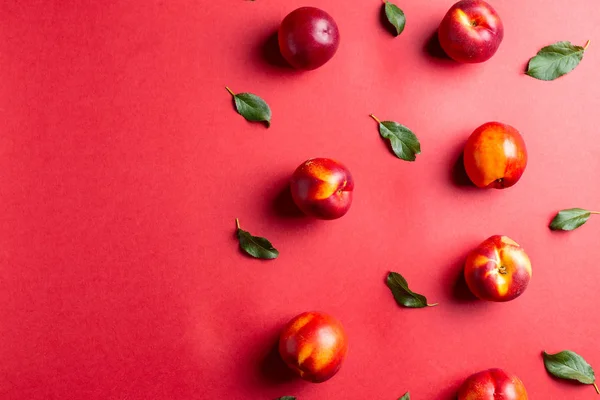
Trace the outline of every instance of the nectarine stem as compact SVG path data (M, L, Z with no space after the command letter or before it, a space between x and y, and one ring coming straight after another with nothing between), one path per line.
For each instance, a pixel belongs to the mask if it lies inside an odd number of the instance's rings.
M587 49L589 45L591 40L588 40L584 46L584 50L585 50Z
M235 94L230 88L226 86L227 87L225 87L228 92L233 96L235 96Z
M599 393L600 395L600 391L596 383L594 381L593 385L598 395Z
M236 224L236 226L238 230L241 229L240 226L239 220L237 217L235 220Z
M428 307L433 307L439 305L439 303L435 303L431 304L427 304Z
M600 214L600 212L596 211L590 211L590 214Z
M372 114L370 114L370 117L374 119L378 124L381 124L381 121L376 117Z

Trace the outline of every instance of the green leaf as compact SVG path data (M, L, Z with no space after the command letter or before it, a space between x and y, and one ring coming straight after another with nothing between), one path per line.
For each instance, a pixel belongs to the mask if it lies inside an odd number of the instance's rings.
M248 232L240 228L239 222L236 218L237 234L239 240L240 246L245 252L253 257L261 259L274 259L278 257L279 253L268 240L262 237L253 236Z
M409 289L407 281L399 274L395 272L389 272L386 283L393 295L398 305L409 308L423 308L429 306L434 306L438 304L428 304L425 296L415 293Z
M236 94L227 87L226 86L227 91L233 96L237 112L249 121L260 122L265 122L266 126L270 127L272 114L270 108L266 102L260 97L250 93L242 93Z
M379 132L382 137L389 140L394 154L399 158L406 161L415 161L416 155L421 153L420 142L413 132L405 126L393 121L381 121L372 114L370 115L379 125Z
M570 231L575 229L585 224L590 217L592 212L584 209L578 208L568 209L562 210L554 217L549 226L551 230L559 230Z
M277 399L278 400L296 400L296 397L292 396L284 396Z
M537 79L548 81L556 79L572 71L580 62L589 42L584 47L572 45L569 41L561 41L545 47L540 50L537 55L530 59L526 74Z
M403 396L398 399L399 400L410 400L410 395L408 391L407 393L403 395Z
M552 375L559 378L578 381L584 384L594 384L595 380L594 372L591 366L579 355L571 351L567 350L554 354L549 354L544 351L543 354L544 364L547 371Z
M397 32L396 36L399 36L403 31L405 27L406 22L406 18L404 13L399 7L394 4L389 2L390 1L385 1L385 10L386 16L389 22L393 25Z

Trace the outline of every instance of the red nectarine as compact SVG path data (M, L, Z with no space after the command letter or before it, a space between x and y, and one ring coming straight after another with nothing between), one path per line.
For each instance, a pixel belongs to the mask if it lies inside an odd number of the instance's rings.
M281 23L278 34L279 45L282 56L295 68L309 70L315 69L323 65L334 56L339 45L340 36L337 24L329 14L322 10L314 7L302 7L288 14Z
M354 188L353 178L347 168L338 162L330 159L322 158L314 158L306 161L296 169L292 176L290 187L292 196L295 203L304 213L322 219L334 219L339 218L346 214L352 204L352 192Z
M500 189L513 186L522 176L527 164L527 152L524 140L518 131L511 126L497 122L489 122L477 128L470 136L465 146L463 155L465 170L471 181L477 186L482 188L489 187Z
M516 376L497 368L476 373L468 377L459 389L458 400L528 400L528 396L525 388L521 380Z
M279 353L286 364L304 379L316 383L325 382L337 373L346 356L348 346L345 332L340 322L327 314L319 312L305 312L290 320L280 335L279 346Z
M467 284L472 293L480 299L501 302L512 300L521 295L527 287L532 275L532 270L530 260L523 248L511 239L505 236L495 235L484 241L467 256L464 273Z
M486 61L495 54L503 38L503 24L498 14L489 4L482 0L462 0L452 6L443 19L438 30L438 36L441 46L450 57L459 62L466 63L478 63Z

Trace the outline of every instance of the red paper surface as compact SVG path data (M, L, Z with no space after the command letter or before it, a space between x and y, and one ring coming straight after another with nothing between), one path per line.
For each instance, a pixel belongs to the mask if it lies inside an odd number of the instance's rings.
M581 354L600 372L598 268L600 217L573 233L553 233L546 227L556 210L569 207L600 208L600 142L597 130L600 101L597 73L600 62L600 19L595 1L494 0L505 26L505 38L496 56L482 65L459 65L442 57L430 39L452 0L399 1L407 16L406 31L395 39L381 23L381 3L326 0L309 3L327 10L338 22L342 42L334 59L318 70L301 74L282 65L272 35L287 12L308 3L297 1L5 1L0 7L0 108L2 115L0 159L0 398L9 399L270 399L292 394L302 400L396 399L409 389L415 399L453 400L457 386L468 374L495 366L514 372L523 380L532 399L588 399L596 396L592 387L555 381L545 372L540 353L571 349ZM280 328L293 316L307 310L323 310L343 321L349 337L349 355L338 376L317 386L290 377L273 351ZM492 234L506 234L525 247L533 263L533 278L525 294L508 304L475 302L458 282L466 252ZM530 162L520 183L506 191L478 190L466 184L457 160L470 131L490 119L512 124L524 134ZM355 200L348 214L337 221L315 221L298 214L285 190L290 175L301 162L311 157L332 157L346 164L355 177ZM523 74L527 61L543 46L563 39L580 45L593 40L579 68L555 82L540 82ZM414 164L398 160L387 150L369 113L406 124L419 136L423 151ZM273 108L272 128L249 123L236 113L224 86L261 95ZM414 290L441 304L432 309L412 310L398 308L383 280L390 269L404 274ZM242 255L234 235L236 216L248 231L269 238L282 254L277 260L265 263Z

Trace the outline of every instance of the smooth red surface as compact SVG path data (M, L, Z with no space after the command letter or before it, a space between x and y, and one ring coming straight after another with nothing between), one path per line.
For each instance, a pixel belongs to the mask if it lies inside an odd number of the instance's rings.
M344 399L396 399L409 390L416 399L451 400L467 375L496 365L521 377L532 399L578 400L596 397L593 388L552 380L543 368L541 351L574 350L600 370L598 269L600 220L595 217L577 231L562 235L546 228L556 210L569 207L600 208L600 143L598 136L600 29L595 1L494 1L506 27L503 44L494 58L480 65L461 65L441 57L429 41L452 1L403 2L408 24L401 37L394 37L381 22L381 2L319 1L316 5L334 15L344 38L335 57L319 70L303 73L281 66L275 33L284 15L307 3L296 1L113 1L4 1L0 7L0 108L3 117L0 138L0 392L3 400L95 399L270 399L292 394L303 400ZM335 378L318 386L287 376L275 349L281 328L291 317L311 308L329 312L344 324L350 345L346 362ZM522 300L501 304L473 300L459 279L467 252L489 236L499 232L519 240L532 260L536 273ZM527 143L530 161L521 181L510 190L481 190L470 187L458 160L472 128L494 119L519 128ZM318 156L339 159L352 171L356 186L351 212L337 221L320 221L301 216L285 191L292 172L303 160ZM562 39L581 45L592 40L580 66L555 82L542 82L523 75L527 61L543 46ZM423 151L413 164L396 159L381 139L369 113L407 125L419 136ZM273 127L249 123L236 113L224 86L261 95L273 108ZM440 306L417 310L399 309L384 282L389 269L403 273L412 287ZM277 260L261 262L242 255L235 238L236 216L249 231L269 238L281 253Z
M461 63L479 63L489 60L497 51L504 37L504 29L502 20L495 9L487 2L480 0L463 0L454 4L443 18L438 31L438 37L441 46L449 57Z
M531 262L525 250L512 239L505 236L494 235L484 241L470 252L466 259L464 274L467 285L471 292L477 297L484 300L503 302L513 300L521 295L527 288L532 276L532 267Z
M476 373L468 377L459 389L458 400L528 400L527 392L521 380L516 376L512 375L501 369L495 368Z
M302 163L293 173L290 182L290 192L295 205L306 214L317 218L329 220L339 218L345 215L351 207L353 196L354 182L350 171L338 161L324 158L313 158Z
M487 188L505 189L514 185L519 181L526 169L528 157L526 144L521 134L513 126L497 122L488 122L477 128L469 137L465 146L463 157L465 171L472 182L478 187Z
M290 65L298 69L313 70L323 65L333 57L339 47L340 37L339 29L333 17L323 10L313 7L302 7L293 11L284 18L280 26L278 33L279 48L282 55Z
M345 359L348 348L347 336L341 323L334 317L321 312L304 312L290 320L283 329L280 335L278 346L279 353L283 361L302 378L310 382L321 383L331 379L340 369Z

